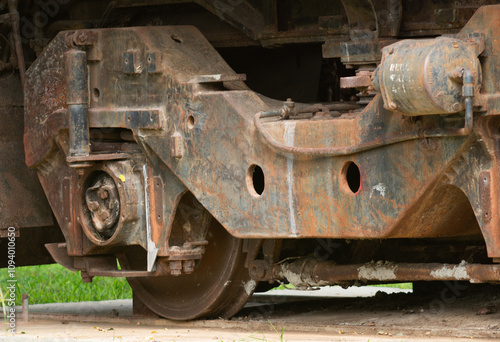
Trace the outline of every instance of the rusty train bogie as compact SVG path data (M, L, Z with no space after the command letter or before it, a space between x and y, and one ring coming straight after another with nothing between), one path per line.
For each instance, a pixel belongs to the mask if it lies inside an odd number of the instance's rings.
M500 3L483 0L472 5L459 1L418 4L404 0L312 1L308 4L280 1L170 1L81 2L52 0L34 2L0 1L3 41L0 67L5 74L19 72L2 80L2 156L5 161L0 167L0 224L2 238L10 225L19 228L20 265L51 262L41 249L44 244L55 262L80 273L86 283L95 276L126 277L134 290L134 298L161 316L181 320L203 317L232 317L253 293L277 282L289 282L300 288L339 284L345 286L387 282L453 280L496 283L500 281L499 153L500 77ZM29 36L29 18L38 20ZM24 87L24 117L20 107ZM35 238L23 241L27 233Z

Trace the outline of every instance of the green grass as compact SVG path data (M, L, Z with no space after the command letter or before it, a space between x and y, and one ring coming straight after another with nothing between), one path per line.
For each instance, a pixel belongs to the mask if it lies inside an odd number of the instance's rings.
M295 286L291 284L284 284L280 285L276 287L271 289L272 290L280 290L291 289L295 289Z
M79 272L72 272L59 265L56 264L52 265L46 265L26 267L16 267L15 279L17 280L16 291L16 304L21 305L22 294L28 294L30 304L54 303L124 299L132 298L132 292L130 287L124 278L114 278L94 277L92 283L82 283ZM8 275L7 269L0 269L0 285L5 295Z

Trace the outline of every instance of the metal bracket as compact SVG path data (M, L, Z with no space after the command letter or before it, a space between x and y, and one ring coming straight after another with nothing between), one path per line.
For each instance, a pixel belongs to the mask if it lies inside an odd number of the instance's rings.
M487 222L491 221L492 216L491 209L491 191L490 186L491 180L491 176L489 171L485 171L480 173L479 179L480 189L480 202L482 211L483 221Z
M141 74L144 67L144 66L141 60L141 55L139 50L131 50L123 53L123 72L126 74Z
M132 156L130 155L131 154L119 152L121 153L110 153L102 154L104 153L98 154L91 154L87 156L68 156L66 159L68 163L84 162L93 162L119 160L129 159Z
M55 261L59 264L72 271L82 271L82 277L89 281L95 276L118 277L144 277L158 275L158 272L145 271L141 270L120 270L117 268L116 257L113 255L106 255L92 256L76 257L68 255L66 247L67 247L66 243L51 243L45 245L45 246ZM162 269L162 275L167 275L167 273Z
M163 183L161 177L153 177L154 189L154 202L155 208L156 220L159 224L163 223L164 218L163 211Z
M144 191L145 213L146 224L147 252L147 271L150 272L155 269L155 263L158 252L158 249L152 239L151 219L150 215L149 190L148 175L147 166L145 163L142 167L142 171L144 179Z
M213 75L199 75L192 78L188 81L188 83L193 84L210 83L219 83L223 82L242 81L246 81L246 74L236 74L230 75L217 74Z
M147 73L156 74L154 73L159 73L162 71L161 68L161 55L159 52L153 51L151 52L147 52L146 55L146 69Z
M104 128L113 127L133 129L162 129L161 120L161 109L140 109L142 108L134 109L117 108L112 110L94 109L89 109L89 127L94 128Z

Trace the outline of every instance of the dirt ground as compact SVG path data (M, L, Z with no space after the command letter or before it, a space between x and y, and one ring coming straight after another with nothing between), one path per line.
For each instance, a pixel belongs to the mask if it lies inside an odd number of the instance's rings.
M246 308L232 320L253 321L267 319L275 325L285 321L287 325L306 326L310 331L333 330L341 334L368 334L401 337L435 338L439 337L500 339L500 287L484 285L473 286L467 283L441 282L432 289L424 292L405 294L387 294L380 292L372 298L339 298L321 299L305 302L291 302L280 304L269 304L263 308L269 308L267 312L260 307L254 309Z
M431 292L385 294L381 292L371 298L335 298L299 296L256 296L238 315L229 320L216 319L187 322L176 322L154 317L144 317L116 316L116 311L102 315L54 314L49 313L31 314L29 322L19 322L16 336L4 334L0 340L31 341L49 340L62 341L71 340L148 341L295 341L450 341L481 340L488 341L500 339L500 298L498 294L499 287L487 286L474 286L450 282L441 284Z

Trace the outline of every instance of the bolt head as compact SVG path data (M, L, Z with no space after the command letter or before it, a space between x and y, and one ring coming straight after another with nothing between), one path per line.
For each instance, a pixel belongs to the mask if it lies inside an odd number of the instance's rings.
M455 111L458 111L460 108L460 103L456 102L452 105L452 109Z
M186 274L189 274L193 272L194 271L195 261L193 260L185 260L183 263L183 269Z
M398 107L396 103L392 101L389 103L389 109L392 110L397 110Z
M87 41L87 36L83 33L81 33L77 35L74 40L75 43L81 45L85 45Z
M108 191L104 190L105 189L101 189L99 190L99 194L101 198L101 199L105 200L106 199L110 196L109 195Z
M89 202L88 205L89 209L93 211L97 211L99 207L99 204L97 202L93 201L94 202Z
M295 105L294 101L290 98L288 98L286 102L285 100L284 106L286 107L293 108Z

